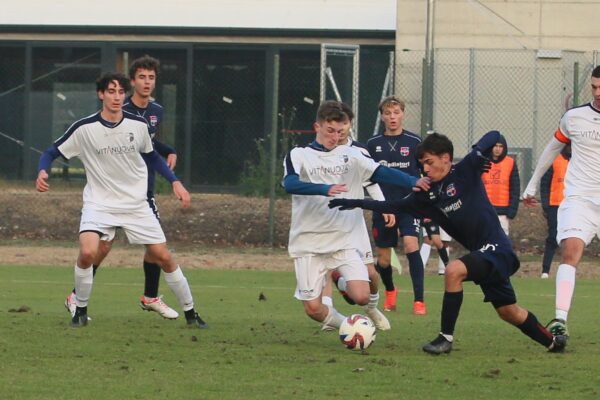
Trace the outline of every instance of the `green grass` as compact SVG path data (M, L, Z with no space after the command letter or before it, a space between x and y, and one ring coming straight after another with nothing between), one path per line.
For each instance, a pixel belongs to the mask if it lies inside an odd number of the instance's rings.
M598 334L600 315L596 308L600 300L599 282L578 280L570 320L571 339L566 354L551 354L497 317L491 306L483 303L479 289L471 284L465 284L465 298L457 327L455 349L450 355L430 356L421 351L420 346L438 333L442 279L436 276L426 279L428 316L416 318L410 314L409 278L405 275L396 278L401 289L398 312L388 314L393 330L379 333L376 342L365 355L344 349L334 332L320 332L318 325L304 316L301 304L293 298L294 274L287 272L197 270L185 272L194 292L198 310L211 326L208 330L187 329L182 319L167 321L152 313L142 312L137 305L143 282L142 270L105 268L97 275L89 311L93 319L85 329L73 329L68 326L69 317L62 304L72 285L72 268L33 266L0 266L0 399L320 399L533 399L548 398L591 399L600 397L600 341ZM553 316L554 282L530 278L513 280L520 304L534 311L544 324ZM336 304L342 313L361 312L336 296ZM161 286L168 304L177 305L164 281ZM28 306L29 312L8 311ZM266 297L266 302L257 300L261 291Z

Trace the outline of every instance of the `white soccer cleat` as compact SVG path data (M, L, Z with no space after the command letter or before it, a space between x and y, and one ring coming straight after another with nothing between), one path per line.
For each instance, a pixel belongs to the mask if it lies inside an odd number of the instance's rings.
M67 310L71 315L72 319L75 315L76 309L76 297L75 293L71 292L70 292L66 299L64 303L64 305Z
M339 329L331 325L326 324L322 324L321 331L335 331Z
M549 278L549 274L544 272L543 274L542 272L541 279L547 279Z
M369 318L373 321L377 329L383 331L390 330L391 326L389 321L382 312L375 308L365 308L365 312Z
M148 311L153 311L159 313L163 318L170 319L174 319L178 318L179 314L174 310L167 305L162 299L162 295L155 298L148 298L143 295L140 301L140 306L143 310Z

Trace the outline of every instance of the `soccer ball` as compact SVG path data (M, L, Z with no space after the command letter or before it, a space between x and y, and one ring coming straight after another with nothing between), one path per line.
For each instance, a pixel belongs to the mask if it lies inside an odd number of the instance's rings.
M359 351L367 349L375 340L376 336L376 328L372 320L365 316L358 314L353 314L344 319L339 329L339 334L341 342L349 349Z

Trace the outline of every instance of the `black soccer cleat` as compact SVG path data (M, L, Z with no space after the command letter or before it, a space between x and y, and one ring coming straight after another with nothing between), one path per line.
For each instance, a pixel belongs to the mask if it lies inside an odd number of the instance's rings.
M87 326L88 320L87 311L87 307L83 308L81 308L77 307L75 313L72 318L70 324L70 326L76 328L83 327Z
M434 340L427 344L422 347L423 351L424 351L430 354L438 355L444 353L450 353L452 349L452 342L448 341L442 334L439 334Z
M556 319L551 320L546 327L554 336L564 336L568 337L569 335L568 329L565 321L566 320L554 318Z
M194 327L202 329L206 329L209 328L208 324L197 314L199 313L195 313L193 318L188 319L186 320L188 328L189 327Z
M356 304L354 300L350 297L346 291L341 290L338 286L338 282L341 276L341 274L336 270L334 270L331 275L333 283L334 283L339 292L347 303L351 305L355 305Z
M549 352L557 353L561 353L564 352L566 346L568 341L568 336L562 335L557 335L553 337L553 342L548 349Z

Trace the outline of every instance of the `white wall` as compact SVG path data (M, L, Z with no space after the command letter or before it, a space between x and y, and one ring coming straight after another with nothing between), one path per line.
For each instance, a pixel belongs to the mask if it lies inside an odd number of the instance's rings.
M0 15L0 25L4 25L127 26L172 27L212 27L287 29L323 29L382 30L393 31L396 27L396 0L146 0L138 2L111 0L61 0L57 1L41 0L20 0L14 1L2 0L11 5L3 5Z

